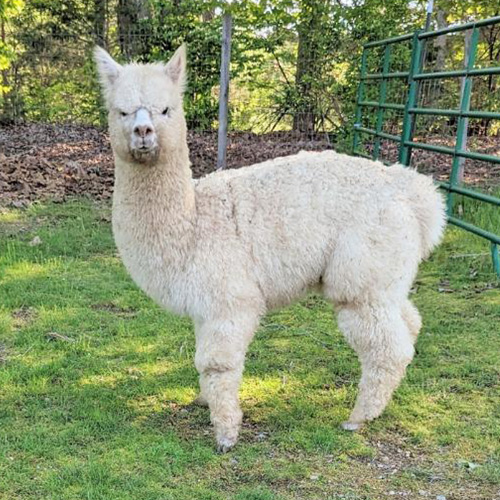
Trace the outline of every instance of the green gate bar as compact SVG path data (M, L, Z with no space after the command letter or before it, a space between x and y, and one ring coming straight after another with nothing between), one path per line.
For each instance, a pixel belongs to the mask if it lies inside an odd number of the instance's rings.
M385 110L384 106L386 98L388 80L386 77L389 71L390 66L391 44L385 45L383 65L383 77L380 86L379 105L377 109L377 116L376 131L377 133L374 145L373 155L373 159L377 161L379 157L381 133L383 128L384 120L384 114Z
M439 72L429 73L431 72L419 73L414 76L415 79L433 79L454 77L475 76L483 76L500 74L500 67L492 67L490 68L477 68L469 71L465 70L455 70Z
M453 187L461 182L460 173L465 158L457 153L463 152L465 145L465 135L467 134L468 120L463 114L468 112L470 108L470 104L472 88L472 80L470 74L474 67L476 59L478 40L479 42L479 29L474 27L472 33L471 42L467 59L465 81L463 85L463 89L460 102L460 113L458 120L455 150L453 155L452 166L450 176L450 187ZM454 195L452 191L448 191L447 207L448 211L448 216L452 216L454 200Z
M411 161L411 147L409 143L412 137L413 131L413 121L416 117L410 114L409 110L417 105L419 83L414 79L414 75L420 71L423 63L422 58L422 43L419 38L420 31L416 31L413 36L411 63L408 79L409 90L403 117L403 127L399 155L399 162L405 166L409 166Z
M414 33L371 42L364 45L356 106L356 118L354 126L353 154L377 160L380 154L380 138L393 141L399 144L399 162L406 166L410 165L412 148L427 150L442 154L450 155L453 159L449 182L438 182L439 187L447 192L448 222L490 241L493 267L500 278L500 261L499 254L500 236L464 221L452 215L453 199L454 193L500 207L500 198L469 189L460 186L460 172L461 162L466 158L500 164L500 157L471 151L467 151L464 139L469 118L490 119L500 120L500 112L470 110L470 104L473 78L478 76L493 75L500 75L500 67L474 68L479 38L479 28L500 23L500 16L429 32L418 31ZM462 70L431 72L422 72L422 58L423 44L429 39L450 33L462 32L466 30L473 30L466 67ZM452 77L464 77L464 83L460 98L460 109L445 109L425 108L417 106L419 82L426 80ZM417 115L454 116L458 118L455 147L440 146L414 141L413 136L413 122ZM389 73L390 45L412 40L412 49L410 68L408 72L397 72ZM386 88L388 79L407 78L407 96L405 105L386 102ZM404 111L401 136L383 132L383 128L386 109ZM382 73L366 73L366 64L367 52L370 48L385 46L383 68ZM380 81L380 90L379 101L363 101L364 82L369 81ZM362 111L365 107L376 110L377 121L375 130L361 125ZM374 137L374 146L371 154L360 151L359 133L365 133Z
M466 23L459 25L452 25L442 29L434 31L428 32L422 32L419 36L420 39L430 38L433 37L433 38L450 33L455 33L465 31L471 29L484 27L500 23L500 16L497 16L489 18L483 20Z

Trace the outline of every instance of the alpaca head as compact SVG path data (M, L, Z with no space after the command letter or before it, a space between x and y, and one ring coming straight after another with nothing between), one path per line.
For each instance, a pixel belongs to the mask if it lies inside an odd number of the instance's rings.
M145 165L154 165L160 157L168 157L180 144L184 144L186 139L186 126L182 106L182 96L185 84L186 51L183 44L175 53L167 64L136 64L120 65L103 49L96 47L94 54L108 111L108 120L112 146L115 154L124 161Z

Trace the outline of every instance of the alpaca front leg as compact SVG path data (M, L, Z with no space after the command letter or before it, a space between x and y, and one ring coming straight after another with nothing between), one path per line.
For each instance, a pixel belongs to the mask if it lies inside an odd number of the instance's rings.
M242 418L242 413L239 405L238 392L244 367L244 361L247 347L258 323L258 317L250 320L235 320L208 322L197 327L196 338L197 336L195 363L197 369L200 374L200 396L197 400L206 401L210 409L211 421L214 427L218 450L225 452L232 448L237 441Z
M202 392L206 395L210 411L211 422L214 427L216 441L218 450L222 452L228 452L237 442L242 419L242 412L240 408L238 394L242 373L242 369L230 369L222 371L209 370L201 374L200 379L200 384L202 388Z

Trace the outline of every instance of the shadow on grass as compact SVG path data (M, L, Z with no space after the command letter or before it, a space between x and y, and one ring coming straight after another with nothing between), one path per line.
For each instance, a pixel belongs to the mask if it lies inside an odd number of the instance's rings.
M489 261L480 256L453 260L448 255L456 251L474 253L479 249L461 232L449 231L446 242L421 269L413 298L422 312L425 326L416 346L418 353L404 381L382 418L368 425L359 435L346 434L337 427L347 417L354 402L360 369L356 357L337 330L331 306L316 296L266 316L249 350L241 394L244 419L240 444L229 458L215 454L208 410L191 404L197 392L197 374L193 365L194 339L191 322L160 310L132 284L115 254L107 221L100 221L99 210L89 204L34 208L25 217L39 220L18 238L11 233L0 241L0 276L0 343L6 346L7 357L0 368L0 421L6 437L0 441L0 486L13 498L31 498L35 492L47 498L143 499L278 498L278 491L289 499L289 485L300 484L296 498L323 498L332 487L310 478L307 463L312 462L334 481L344 461L350 468L363 465L361 481L378 472L368 465L378 451L376 443L396 443L400 447L418 446L423 460L442 463L447 477L473 480L455 466L458 457L486 464L476 478L486 484L494 484L498 477L499 414L498 409L499 368L498 339L499 290L484 286L493 281ZM428 480L408 476L395 475L391 487L397 489L404 481L432 490ZM25 321L16 321L13 315L24 307L34 313ZM26 245L38 233L44 243L36 248ZM48 340L48 332L60 333L71 340ZM355 480L349 473L341 481Z

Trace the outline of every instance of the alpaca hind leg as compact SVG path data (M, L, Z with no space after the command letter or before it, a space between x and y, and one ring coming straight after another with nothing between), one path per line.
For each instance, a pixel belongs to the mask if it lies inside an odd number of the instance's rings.
M203 371L200 377L200 384L207 397L211 421L214 428L216 441L218 450L224 453L230 450L237 443L242 417L242 412L239 405L238 392L242 375L242 369L235 368L219 370L217 369L210 369Z
M343 428L347 430L357 430L363 422L371 420L379 416L385 408L404 375L406 367L412 359L414 353L413 342L407 323L403 318L399 308L391 304L375 305L355 305L341 309L338 316L338 322L349 343L358 354L362 368L362 372L357 399L355 405L348 422L343 424Z
M242 413L239 405L238 392L243 372L246 350L258 323L258 319L240 321L234 320L210 322L201 325L197 332L197 347L195 359L195 364L200 376L201 402L206 401L210 409L211 421L214 427L216 440L219 451L226 452L236 444L242 419Z

